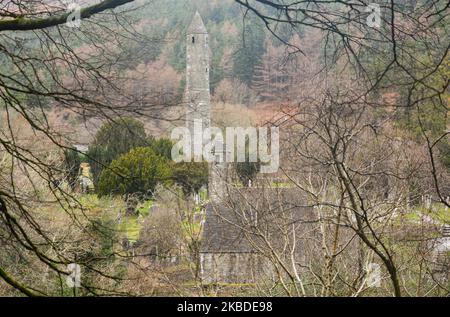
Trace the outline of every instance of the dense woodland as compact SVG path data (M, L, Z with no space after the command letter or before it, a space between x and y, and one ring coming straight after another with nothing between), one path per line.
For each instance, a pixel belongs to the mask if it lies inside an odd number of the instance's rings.
M449 296L449 251L441 239L450 224L450 127L449 114L450 37L448 1L378 1L382 13L380 27L367 26L367 1L281 1L199 0L83 1L80 28L66 27L67 13L64 1L0 1L0 296L159 296L215 296ZM228 205L253 204L247 193L249 185L262 190L261 203L252 207L262 220L256 226L243 211L235 225L266 242L257 247L258 254L274 265L277 273L256 284L204 285L200 277L199 249L203 241L204 206L208 203L208 164L172 162L170 129L183 124L186 57L186 30L196 11L200 11L209 32L213 123L217 126L275 126L281 128L279 173L267 175L259 173L260 163L239 163L230 165ZM271 208L300 200L297 206L313 209L306 225L283 208ZM74 274L69 265L76 263L81 269L81 281L77 288L65 282ZM375 263L379 269L380 281L370 285L370 268ZM277 227L277 238L264 225L264 218ZM301 261L293 255L301 248Z

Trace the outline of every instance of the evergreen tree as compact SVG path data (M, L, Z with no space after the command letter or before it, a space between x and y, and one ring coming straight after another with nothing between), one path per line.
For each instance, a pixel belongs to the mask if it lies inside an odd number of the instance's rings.
M259 23L254 22L250 22L244 26L244 38L233 59L233 72L234 76L244 83L250 86L254 77L256 67L261 63L262 57L265 52L265 34L263 28Z
M112 162L108 169L105 169L101 174L97 191L102 196L111 195L140 194L145 197L150 193L152 193L158 184L170 185L172 177L172 172L167 160L155 153L151 147L140 147L132 150L128 153L121 156Z
M204 186L208 186L208 164L203 162L201 163L192 162L186 163L187 162L182 162L174 165L173 170L174 182L181 186L185 195L188 195L197 192Z
M144 146L148 145L148 139L143 124L135 119L131 118L121 118L114 122L109 122L103 125L97 133L89 148L87 155L93 177L94 186L97 187L100 175L105 168L115 159L121 155L127 153L132 149L140 146Z

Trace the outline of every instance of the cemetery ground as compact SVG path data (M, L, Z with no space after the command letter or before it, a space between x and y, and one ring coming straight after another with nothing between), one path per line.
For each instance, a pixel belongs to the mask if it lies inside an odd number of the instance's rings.
M190 211L175 203L173 193L164 192L160 197L140 202L136 208L136 215L126 215L126 204L121 197L99 197L95 194L74 194L77 204L56 202L41 205L37 217L49 225L48 230L53 232L55 241L62 236L70 235L72 239L80 239L79 248L91 251L92 270L102 269L107 274L120 278L115 287L126 289L133 288L133 292L143 295L160 296L254 296L264 294L269 283L257 285L251 283L203 285L198 275L197 259L204 216L201 212L201 204L194 204ZM439 204L433 204L428 210L425 206L415 207L407 212L400 212L386 223L385 243L392 249L400 265L400 271L407 268L410 278L405 281L405 289L426 289L423 284L429 283L431 287L433 279L424 277L423 270L430 270L430 263L416 257L418 250L423 249L424 258L433 258L433 248L424 248L424 236L431 240L441 236L441 226L450 223L446 209ZM383 296L385 289L389 287L388 276L382 276L382 286L366 289L360 296ZM74 217L87 231L82 233L78 227L65 228L67 217ZM283 291L280 285L271 288L271 296L283 295ZM107 234L100 237L91 236L90 226ZM412 296L439 295L439 289L434 292L432 287L429 294L407 294ZM66 287L64 295L73 296L73 290ZM304 282L307 288L309 283L313 286L315 282L311 279ZM175 210L181 208L173 213L167 213L168 209ZM85 272L84 279L89 279L89 273ZM293 185L286 183L282 187L288 187ZM276 181L273 186L281 186ZM337 293L336 297L346 295Z

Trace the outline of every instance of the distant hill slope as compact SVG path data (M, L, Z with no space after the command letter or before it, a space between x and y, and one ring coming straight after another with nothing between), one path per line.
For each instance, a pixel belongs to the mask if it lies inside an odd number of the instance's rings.
M281 78L268 79L264 77L265 67L272 66L271 71L275 71L279 66L267 65L275 62L275 56L280 64L284 56L284 48L280 47L281 42L268 34L264 24L251 13L247 13L244 23L244 9L232 0L156 0L144 5L132 15L136 18L138 31L155 40L145 43L134 44L129 47L130 55L139 57L129 59L129 70L146 69L151 73L157 64L158 72L157 76L160 83L178 82L178 93L182 92L184 88L185 52L185 33L196 11L200 12L204 20L210 35L211 63L211 87L214 95L217 90L223 94L224 90L236 90L237 86L248 88L257 93L267 91L266 87L261 87L261 81L272 81L277 85L286 80ZM277 32L287 41L294 41L296 37L289 28L284 33L282 27ZM249 105L257 100L251 96L251 91L244 96L238 101Z

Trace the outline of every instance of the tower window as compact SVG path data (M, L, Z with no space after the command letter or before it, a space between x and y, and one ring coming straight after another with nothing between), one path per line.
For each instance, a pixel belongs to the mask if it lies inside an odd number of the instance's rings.
M195 37L192 37L192 43L195 43Z

